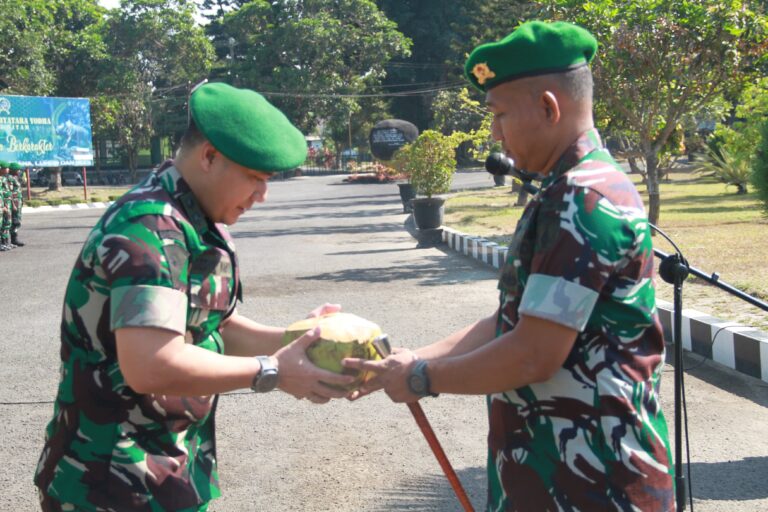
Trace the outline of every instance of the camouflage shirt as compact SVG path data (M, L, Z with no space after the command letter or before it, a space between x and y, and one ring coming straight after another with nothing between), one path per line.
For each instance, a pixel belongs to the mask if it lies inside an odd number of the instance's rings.
M23 197L21 180L19 176L9 174L7 177L8 179L8 186L10 190L10 202L12 206L14 211L20 210L22 206L23 201Z
M35 484L56 500L89 510L120 510L143 511L197 510L200 505L219 495L214 436L215 396L189 397L138 394L127 385L117 362L114 330L126 327L148 327L168 329L185 336L187 342L223 354L219 325L234 309L240 290L234 246L225 227L209 221L178 171L172 166L152 174L111 206L92 230L76 262L66 290L61 327L61 376L52 419L47 427L45 444L35 475Z
M5 176L0 176L0 199L2 199L2 204L10 208L11 201L13 193L14 186L11 182L11 178L10 174L3 175Z
M665 352L662 331L656 314L652 242L643 204L633 184L602 146L598 133L592 129L581 136L564 154L542 184L542 190L529 202L516 228L499 282L500 306L497 327L499 334L512 330L521 314L539 317L580 331L564 365L549 380L489 396L489 475L488 510L666 511L675 508L667 429L657 392Z

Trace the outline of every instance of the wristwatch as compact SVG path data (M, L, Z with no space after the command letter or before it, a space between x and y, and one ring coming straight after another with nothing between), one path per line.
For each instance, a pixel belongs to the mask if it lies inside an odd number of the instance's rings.
M261 366L259 373L254 378L252 382L251 389L257 393L265 393L273 390L276 388L278 381L278 369L272 362L271 358L268 356L256 356Z
M414 364L408 377L407 382L410 392L420 397L424 397L429 396L436 397L440 394L431 392L429 378L427 374L427 360L419 360Z

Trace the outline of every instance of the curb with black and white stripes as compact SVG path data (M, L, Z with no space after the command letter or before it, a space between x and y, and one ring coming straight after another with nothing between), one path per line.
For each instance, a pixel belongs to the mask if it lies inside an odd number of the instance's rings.
M691 309L682 309L682 341L684 349L700 355L740 372L768 382L768 334L755 328L717 318ZM500 269L506 259L507 248L480 237L465 234L450 228L442 227L442 241L453 250L480 261L495 268ZM673 304L665 301L657 300L657 306L664 331L665 340L672 340Z
M104 209L114 203L111 201L109 202L79 203L75 204L57 205L56 206L46 205L35 207L24 206L22 210L22 215L33 213L79 210L100 209Z

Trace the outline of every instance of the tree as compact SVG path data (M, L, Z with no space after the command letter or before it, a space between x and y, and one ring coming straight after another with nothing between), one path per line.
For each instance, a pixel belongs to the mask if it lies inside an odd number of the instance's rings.
M598 55L593 64L597 100L603 104L604 112L617 119L634 135L646 162L650 222L657 224L660 212L659 155L684 115L696 112L721 96L736 97L744 85L754 80L758 72L757 64L764 54L766 46L766 17L750 9L751 3L736 0L727 2L711 0L701 1L663 0L648 1L626 0L596 0L585 2L570 0L554 0L555 16L582 24L593 32L599 43Z
M169 115L178 115L178 110L186 107L174 101L164 102L158 100L180 89L188 92L191 86L206 77L213 61L213 48L194 19L195 5L189 0L123 0L119 10L110 11L101 27L109 58L104 64L99 86L102 92L115 98L120 104L113 109L118 141L124 149L132 179L136 179L139 150L148 146L153 130L153 109L168 109ZM155 111L154 118L163 114Z
M0 0L0 35L0 89L4 94L37 95L49 94L53 91L55 79L54 71L48 67L45 60L48 48L46 38L53 21L44 0Z
M377 0L377 5L397 24L400 31L415 42L411 57L393 59L388 68L389 72L384 84L426 91L394 98L392 102L393 113L416 124L422 130L435 126L433 114L440 90L456 90L467 84L463 74L463 64L473 48L482 43L499 39L511 32L520 20L530 17L547 16L547 7L540 2L516 0ZM473 97L480 98L480 93L470 90Z
M462 88L457 90L448 90L439 92L433 104L434 116L433 124L435 129L446 135L458 131L468 133L476 131L482 127L487 118L490 119L488 110L481 106L480 102L471 98L468 88ZM457 159L461 164L473 161L476 155L472 150L477 144L473 141L466 141L459 145L457 152ZM490 131L485 135L490 139Z
M95 28L105 11L93 0L52 0L48 1L26 0L0 0L0 12L4 13L0 20L0 89L5 93L25 95L88 96L94 92L97 79L96 66L103 54L103 45ZM49 188L56 190L61 187L60 168L53 168L50 174Z
M223 17L224 34L236 40L238 51L232 64L236 85L250 87L264 94L298 126L308 133L321 123L330 127L338 149L348 144L350 122L371 120L358 117L364 106L376 103L363 101L361 96L372 94L386 74L385 66L393 56L408 55L410 43L370 0L255 0Z
M424 92L399 96L392 99L392 111L395 116L412 122L422 131L432 126L432 105L439 90L463 85L461 61L451 58L451 47L457 37L454 30L455 23L469 22L458 17L462 11L462 0L376 0L377 5L388 17L395 22L402 33L413 41L413 54L396 57L387 65L388 73L385 83L394 92L408 90Z
M52 0L45 3L53 21L46 38L49 42L46 58L46 66L54 71L55 83L54 95L68 97L89 97L97 93L101 65L107 57L106 48L99 27L107 10L98 5L97 0Z

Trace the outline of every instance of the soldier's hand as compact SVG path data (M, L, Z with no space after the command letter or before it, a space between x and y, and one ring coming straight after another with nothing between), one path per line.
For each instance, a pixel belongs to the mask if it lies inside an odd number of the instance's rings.
M315 328L279 350L274 355L278 362L279 388L299 399L305 398L315 403L326 403L332 398L341 398L347 396L347 391L330 387L329 385L344 386L351 384L354 380L353 376L337 374L317 367L307 358L306 349L320 336L320 328Z
M312 310L307 316L307 318L312 318L340 312L342 308L340 304L334 304L326 303Z
M420 398L412 393L406 383L411 369L418 359L415 353L405 348L395 348L391 355L382 360L376 361L352 358L347 358L342 361L343 367L364 371L374 372L376 376L368 381L356 391L347 396L351 400L356 400L382 388L394 402L415 402Z

